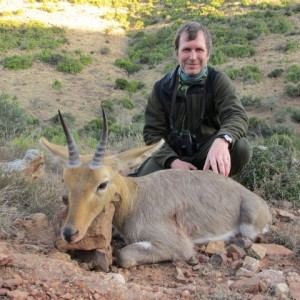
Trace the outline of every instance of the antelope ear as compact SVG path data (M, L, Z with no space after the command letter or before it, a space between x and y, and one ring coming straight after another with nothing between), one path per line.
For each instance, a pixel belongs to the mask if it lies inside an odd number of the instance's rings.
M140 147L128 150L120 153L115 156L118 159L120 171L121 170L129 168L135 168L139 166L148 158L155 152L160 149L165 142L162 138L160 141L156 143L149 146Z
M54 156L61 159L65 162L67 162L69 157L69 155L67 147L66 147L59 145L54 144L48 141L46 138L42 137L41 137L39 141L41 146L51 153Z

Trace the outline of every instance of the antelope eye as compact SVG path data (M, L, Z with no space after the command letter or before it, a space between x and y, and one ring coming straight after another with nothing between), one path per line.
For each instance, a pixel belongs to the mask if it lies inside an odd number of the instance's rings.
M108 181L102 183L98 186L97 190L102 190L106 189L107 185L108 185Z

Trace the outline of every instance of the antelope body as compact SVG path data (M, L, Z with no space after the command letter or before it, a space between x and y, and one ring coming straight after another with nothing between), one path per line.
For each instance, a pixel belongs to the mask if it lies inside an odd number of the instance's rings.
M115 203L115 214L113 220L114 227L121 233L127 244L117 255L117 263L124 268L136 265L171 260L189 260L193 254L194 243L202 243L212 240L229 239L237 234L254 239L259 234L265 231L271 221L271 215L265 201L235 181L213 173L199 170L193 171L165 170L153 173L143 177L125 177L119 174L124 169L141 164L144 160L161 147L164 141L159 142L153 145L132 149L110 157L104 157L105 145L107 137L107 121L103 111L104 124L102 137L94 156L89 155L80 157L75 144L62 118L61 121L67 137L69 149L51 143L42 137L41 142L51 153L69 163L64 170L64 181L69 191L69 212L62 230L62 235L65 240L70 243L78 241L82 239L93 220L106 206L110 202Z

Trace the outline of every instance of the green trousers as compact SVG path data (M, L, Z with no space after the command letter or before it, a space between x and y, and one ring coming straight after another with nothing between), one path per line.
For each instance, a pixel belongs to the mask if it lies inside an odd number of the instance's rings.
M240 140L236 141L234 145L230 151L231 161L231 167L230 176L234 175L241 171L246 164L250 161L252 154L252 148L249 143L247 139L243 137ZM210 138L205 144L201 145L200 149L192 156L185 156L178 158L184 161L188 162L196 166L199 171L203 169L208 152L212 144L215 139L215 137ZM137 171L134 175L133 173L132 176L137 176L137 177L146 175L165 168L159 164L153 157L150 157Z

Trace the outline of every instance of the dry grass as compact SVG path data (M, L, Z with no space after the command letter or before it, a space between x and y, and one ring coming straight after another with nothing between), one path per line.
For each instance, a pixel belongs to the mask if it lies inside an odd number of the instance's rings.
M35 181L29 180L18 174L8 174L0 173L0 238L9 237L13 237L16 229L16 225L19 220L31 214L40 212L46 214L51 222L57 213L62 201L61 199L63 194L65 193L61 178L61 169L59 165L53 165L46 168L48 169L47 174L42 178Z

